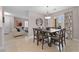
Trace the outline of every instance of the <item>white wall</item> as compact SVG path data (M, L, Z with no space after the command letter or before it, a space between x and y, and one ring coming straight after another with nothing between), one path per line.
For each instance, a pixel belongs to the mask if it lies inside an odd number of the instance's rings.
M2 16L3 18L2 11L2 7L0 7L0 27L2 27Z
M79 7L75 7L73 10L73 27L74 33L73 31L74 35L73 33L74 38L79 39Z
M3 32L4 34L3 29L3 22L2 24L3 18L3 10L1 6L0 8L0 50L4 48L4 37Z
M63 15L64 13L69 11L73 11L73 38L75 39L79 39L79 7L74 7L72 8L63 10L52 14L51 17L53 18L55 16ZM51 27L52 25L52 23L49 19L49 23Z
M29 34L27 35L32 36L33 36L33 28L39 27L36 25L36 19L38 18L42 18L43 20L43 25L42 25L44 28L44 16L40 14L32 12L29 13L29 19L28 17L29 22L29 26L28 30Z
M14 17L9 15L5 15L4 17L5 21L4 26L4 33L10 33L14 27Z

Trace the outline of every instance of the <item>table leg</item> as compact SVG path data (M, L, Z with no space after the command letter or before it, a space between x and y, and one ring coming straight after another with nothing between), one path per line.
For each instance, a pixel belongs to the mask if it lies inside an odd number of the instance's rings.
M48 40L48 46L51 47L51 37L49 37Z

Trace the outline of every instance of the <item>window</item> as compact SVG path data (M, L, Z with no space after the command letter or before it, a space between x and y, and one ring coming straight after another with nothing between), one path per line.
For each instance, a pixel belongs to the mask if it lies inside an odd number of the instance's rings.
M28 27L28 21L25 21L25 27Z
M64 15L61 15L57 17L57 27L62 26L60 27L64 28Z

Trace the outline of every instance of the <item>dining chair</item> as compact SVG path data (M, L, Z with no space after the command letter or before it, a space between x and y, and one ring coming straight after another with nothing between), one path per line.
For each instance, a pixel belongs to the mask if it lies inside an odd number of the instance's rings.
M61 51L61 45L63 49L63 39L62 34L62 30L61 30L56 32L57 34L56 35L51 37L51 39L55 42L53 43L59 46L59 51ZM55 43L58 42L58 44Z
M38 46L40 41L41 43L42 37L42 29L38 29L37 32L37 44Z
M37 41L37 29L35 28L33 28L33 41L34 43L36 39Z
M65 34L66 30L64 27L62 30L63 35L62 33L62 35L64 44L66 45L66 41L65 36L66 32Z
M40 29L33 28L34 37L33 41L34 43L36 39L37 43L37 47L39 44L39 42L41 42L43 38L42 34L43 36L42 29L38 28Z
M44 46L44 44L46 44L47 43L49 47L49 36L47 32L42 31L42 50Z
M46 32L42 31L42 29L40 29L39 28L38 33L37 37L38 35L37 44L38 46L40 41L42 45L42 49L43 51L43 47L45 43L48 43L48 38L47 40L48 37Z

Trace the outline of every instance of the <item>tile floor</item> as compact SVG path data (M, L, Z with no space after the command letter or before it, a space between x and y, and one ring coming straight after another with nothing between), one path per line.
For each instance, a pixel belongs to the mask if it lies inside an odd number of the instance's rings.
M9 35L5 35L5 52L59 52L57 48L57 46L53 45L51 46L53 47L48 47L47 43L46 45L45 43L44 48L42 51L41 44L38 46L36 44L36 43L37 42L33 43L33 39L30 39L26 36L21 36L16 38L12 37ZM79 50L79 40L67 40L67 45L64 47L63 52L78 52Z

